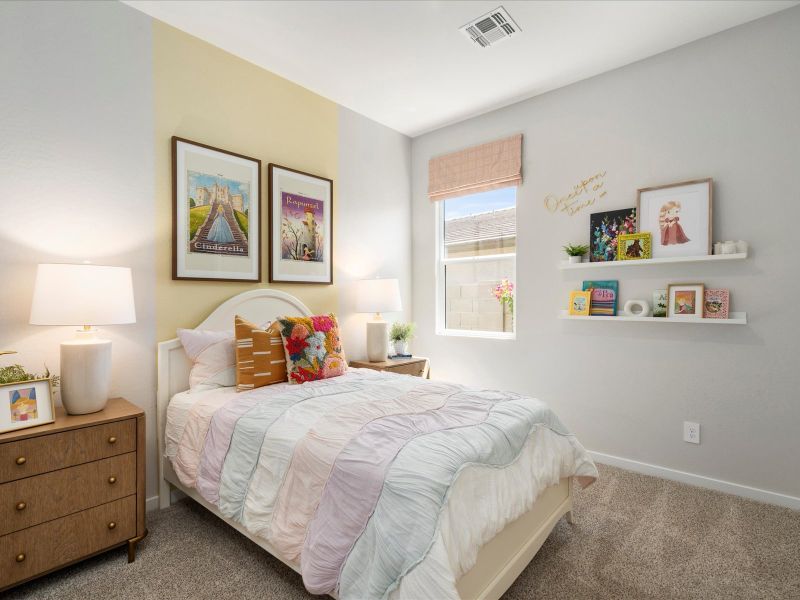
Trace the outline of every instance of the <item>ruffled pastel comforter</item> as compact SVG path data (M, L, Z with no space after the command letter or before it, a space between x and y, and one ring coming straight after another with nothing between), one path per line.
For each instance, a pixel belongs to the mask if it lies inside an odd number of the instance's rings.
M245 393L202 393L183 416L169 408L168 427L167 453L181 482L275 548L286 561L299 565L307 589L314 594L337 592L340 598L433 597L456 598L455 580L474 565L478 549L507 524L529 510L539 493L563 477L576 476L587 485L598 473L580 444L543 402L511 393L471 389L461 386L366 370L349 370L345 376L290 386L269 386Z

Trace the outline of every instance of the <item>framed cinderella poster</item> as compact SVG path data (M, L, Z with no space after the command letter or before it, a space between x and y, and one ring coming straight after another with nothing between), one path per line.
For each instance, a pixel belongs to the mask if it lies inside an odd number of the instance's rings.
M261 160L256 159L177 137L172 137L173 186L173 279L240 281L261 282L261 210L260 187Z
M332 284L332 234L333 180L274 164L268 164L269 196L269 281L285 283L311 283Z

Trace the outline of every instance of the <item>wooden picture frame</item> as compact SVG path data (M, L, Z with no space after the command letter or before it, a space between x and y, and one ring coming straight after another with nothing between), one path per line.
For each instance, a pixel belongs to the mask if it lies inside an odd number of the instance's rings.
M667 290L667 317L679 319L698 319L703 318L703 312L705 296L704 292L705 290L704 284L700 283L689 283L687 284L669 284Z
M681 256L695 256L710 255L712 251L713 187L712 177L638 189L637 191L636 209L637 231L641 233L648 232L652 234L652 258L669 258Z
M29 380L4 384L0 384L0 434L55 422L55 407L52 383L51 378L38 378Z
M295 169L271 163L268 165L269 271L268 279L270 283L333 284L333 180Z
M619 261L632 260L643 260L651 258L651 241L652 237L650 232L642 232L644 233L620 234L617 237L617 255L616 259Z
M173 219L172 280L262 282L262 256L261 163L258 159L179 137L172 136L172 213Z

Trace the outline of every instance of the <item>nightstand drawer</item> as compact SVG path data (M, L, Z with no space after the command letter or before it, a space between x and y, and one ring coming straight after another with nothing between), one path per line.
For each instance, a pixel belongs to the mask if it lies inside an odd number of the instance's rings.
M34 437L14 442L0 444L0 484L104 458L134 451L136 447L136 419L125 420Z
M136 499L134 495L123 499L4 536L0 538L0 589L105 549L124 543L136 535Z
M136 454L133 452L0 485L0 536L95 506L113 501L136 493Z
M418 362L403 364L387 367L385 371L394 373L411 375L419 377L423 375L426 365L426 361L423 360Z

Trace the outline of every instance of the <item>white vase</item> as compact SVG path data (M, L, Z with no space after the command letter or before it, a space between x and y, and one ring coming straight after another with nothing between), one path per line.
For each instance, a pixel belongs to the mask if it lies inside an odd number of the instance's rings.
M405 355L409 354L408 349L408 340L398 340L394 341L394 345L395 355Z
M568 259L569 264L574 264L583 262L582 261L582 256L569 256Z

